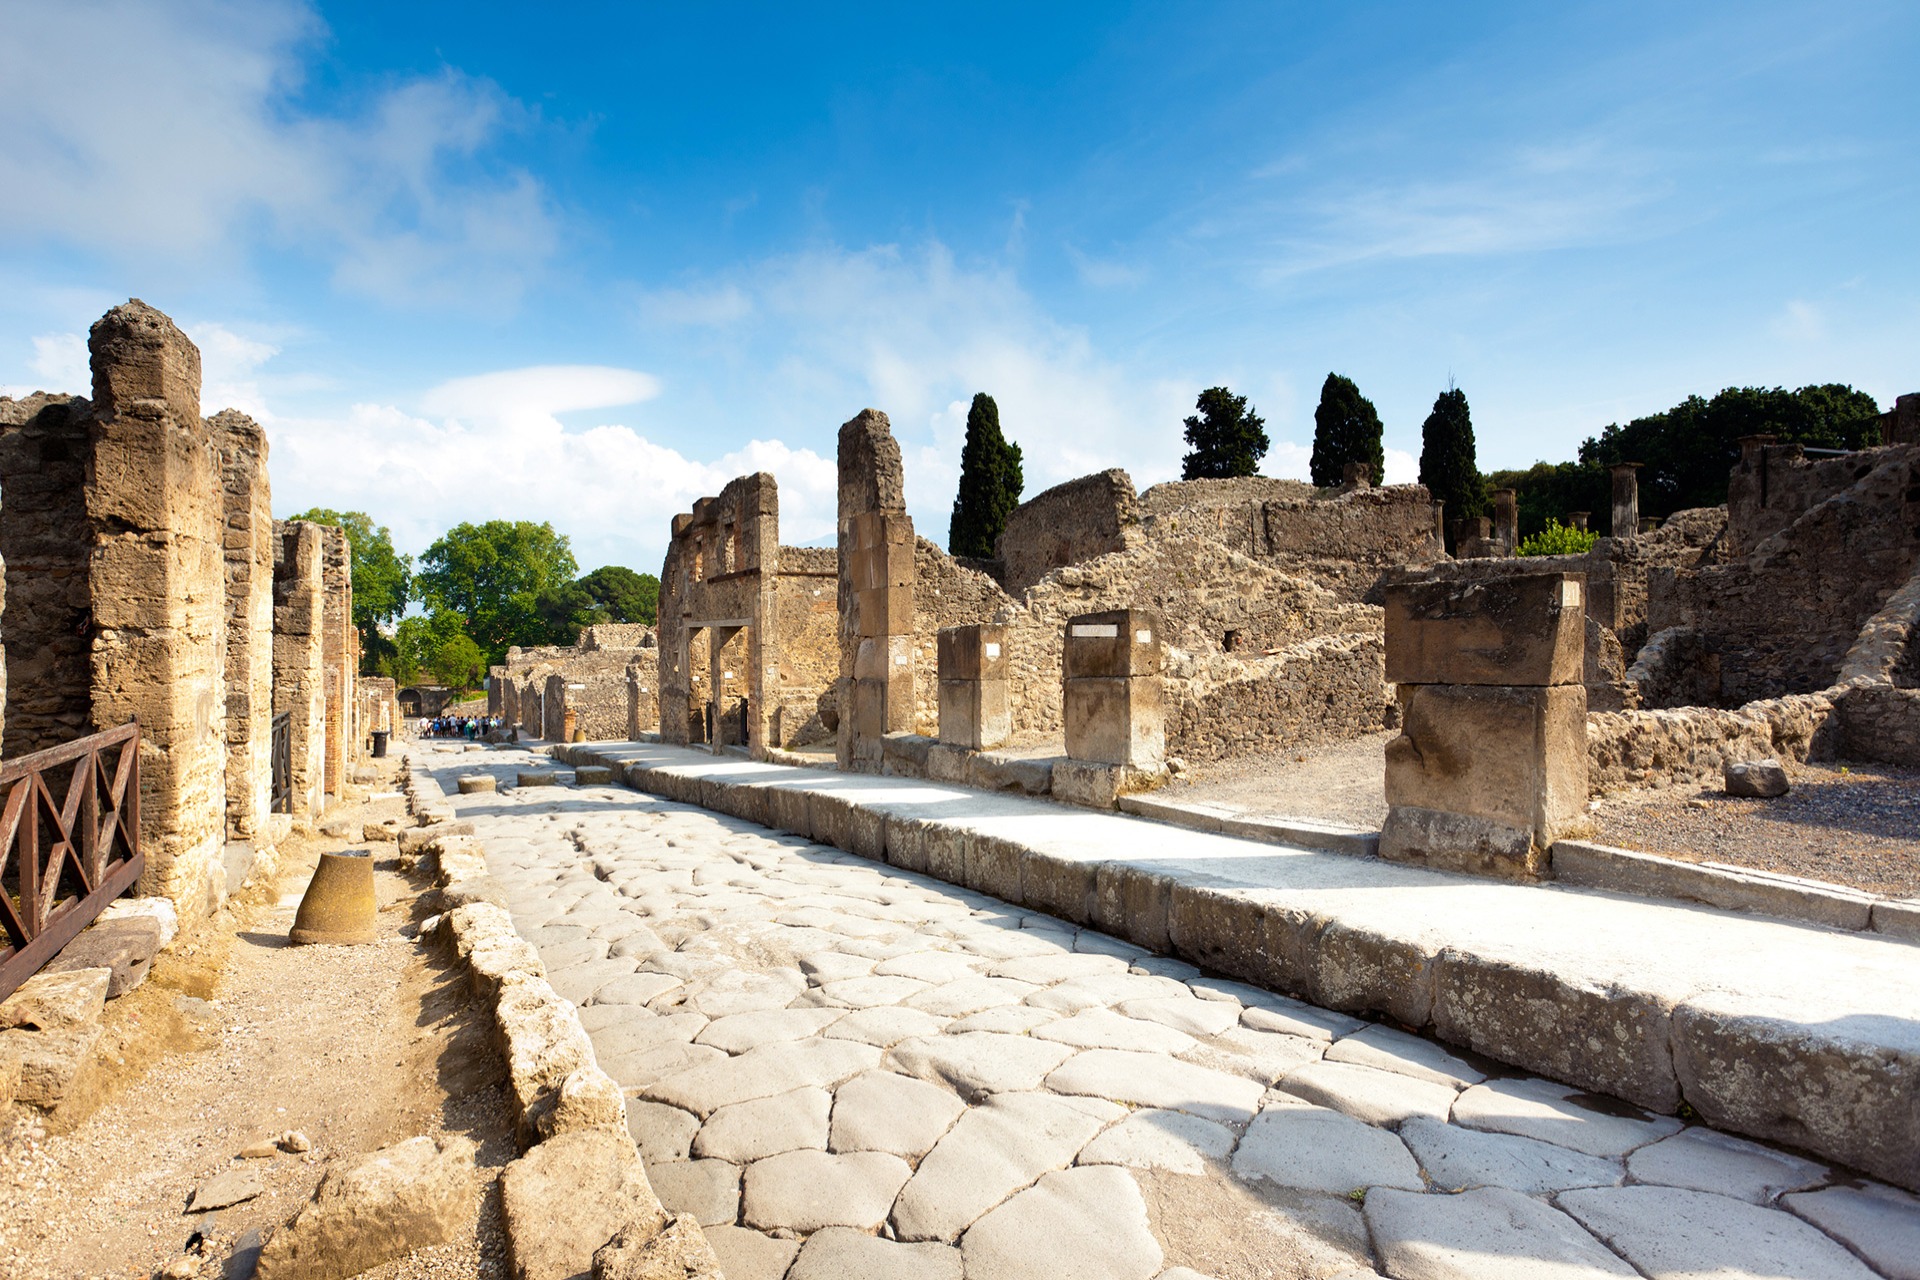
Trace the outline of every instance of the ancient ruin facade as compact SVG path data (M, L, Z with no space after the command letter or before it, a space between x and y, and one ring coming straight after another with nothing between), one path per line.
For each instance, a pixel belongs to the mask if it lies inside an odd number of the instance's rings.
M570 712L577 730L589 741L625 740L656 731L657 722L658 649L656 629L642 624L597 624L583 629L575 646L539 646L510 648L503 664L490 669L488 681L488 713L532 736L549 737L562 732Z

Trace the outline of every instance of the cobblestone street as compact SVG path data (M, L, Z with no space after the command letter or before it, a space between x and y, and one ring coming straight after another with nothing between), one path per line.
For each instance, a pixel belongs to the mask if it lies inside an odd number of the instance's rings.
M1169 1280L1371 1276L1536 1280L1594 1277L1920 1277L1920 1201L1798 1156L1454 1055L1432 1041L1291 1001L970 891L697 808L608 787L528 787L449 799L475 826L520 932L537 947L555 990L577 1004L601 1064L627 1092L630 1126L663 1203L698 1216L731 1280L892 1278ZM424 750L416 757L453 793L456 773L533 765L531 753Z

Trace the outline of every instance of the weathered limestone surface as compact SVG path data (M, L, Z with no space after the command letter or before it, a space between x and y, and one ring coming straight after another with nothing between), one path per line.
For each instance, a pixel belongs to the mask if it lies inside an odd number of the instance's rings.
M318 816L325 802L326 670L324 659L325 597L321 526L307 522L275 522L273 713L289 715L291 750L290 783L295 814L310 821Z
M223 529L226 593L226 666L227 826L230 839L251 840L261 833L271 802L271 763L274 529L267 469L268 449L264 432L245 414L226 409L209 419L222 459Z
M1524 1078L1485 1082L1475 1062L1423 1039L1300 1004L1252 985L1220 980L1112 934L884 863L636 791L478 796L473 821L516 921L542 953L556 989L574 989L598 1059L639 1100L627 1113L664 1207L699 1218L729 1275L786 1274L797 1258L850 1274L1016 1276L1209 1274L1158 1225L1217 1209L1233 1180L1264 1185L1270 1209L1240 1224L1250 1254L1314 1240L1322 1274L1480 1275L1457 1259L1490 1242L1515 1261L1505 1274L1634 1274L1624 1259L1558 1202L1576 1188L1617 1188L1633 1159L1644 1182L1685 1187L1710 1168L1738 1178L1763 1226L1789 1236L1805 1225L1779 1198L1806 1182L1793 1155L1726 1141L1574 1086ZM1131 866L1179 883L1205 876L1213 896L1176 908L1185 945L1215 948L1244 933L1233 904L1254 901L1268 954L1295 955L1280 914L1348 934L1345 955L1374 965L1392 948L1430 968L1444 934L1461 967L1501 936L1523 940L1528 958L1599 971L1672 923L1676 909L1264 847L908 780L818 773L638 746L566 753L639 765L627 775L718 797L745 789L834 797L843 839L856 811L879 817L882 856L892 832L993 832L1007 859L980 869L1025 890L1018 844L1044 843L1049 858ZM1668 1000L1685 1001L1685 982L1725 983L1770 942L1790 937L1788 975L1846 939L1702 912L1703 956L1657 967ZM1406 1190L1414 1215L1370 1228L1352 1192L1392 1205L1391 1187ZM1887 1009L1903 1007L1856 969L1832 987ZM1415 1272L1386 1266L1389 1237L1428 1262L1465 1268ZM1370 1003L1365 982L1407 982L1405 966L1369 979L1327 970ZM1833 1015L1831 971L1796 980ZM458 775L460 755L415 748L446 781ZM1423 1172L1444 1188L1504 1187L1502 1195L1427 1193ZM644 1005L610 983L650 979ZM960 878L978 841L955 841Z
M916 728L915 541L911 517L905 512L903 472L899 448L885 414L868 408L840 428L838 450L838 539L840 688L837 754L841 768L870 773L881 771L883 737L888 734L911 732Z
M324 524L320 528L324 598L321 619L321 636L325 694L324 787L327 796L343 796L359 736L356 689L359 660L358 634L352 619L351 550L344 529Z

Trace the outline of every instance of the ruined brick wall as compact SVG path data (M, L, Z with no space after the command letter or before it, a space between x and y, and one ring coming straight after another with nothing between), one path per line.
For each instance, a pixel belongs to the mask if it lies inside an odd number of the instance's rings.
M341 796L348 781L351 762L357 752L358 731L355 690L358 650L352 616L351 551L344 529L322 525L323 577L325 592L323 658L326 668L326 752L325 789L329 795Z
M1113 469L1063 483L1034 496L1011 512L996 545L996 562L1002 567L1004 589L1016 595L1023 593L1054 569L1124 549L1140 517L1133 482L1125 471Z
M1262 747L1297 746L1345 740L1391 727L1395 710L1384 676L1384 638L1376 632L1323 635L1285 646L1276 654L1248 660L1219 655L1181 655L1170 664L1165 683L1167 754L1193 762L1222 759Z
M1769 758L1795 762L1832 756L1841 738L1833 698L1822 692L1756 701L1735 709L1700 707L1589 713L1587 735L1590 791L1597 796L1621 790L1720 781L1726 764Z
M1699 632L1720 661L1720 704L1733 706L1768 697L1821 690L1832 684L1857 637L1882 604L1920 568L1920 446L1895 446L1802 465L1801 488L1824 497L1812 502L1789 524L1761 538L1743 558L1702 569L1654 570L1649 579L1648 628L1689 627ZM1761 527L1752 507L1730 507L1729 540L1736 551ZM1770 464L1769 501L1794 490L1794 469L1775 458Z
M291 750L290 783L294 816L308 821L319 816L324 802L325 743L324 573L321 526L307 522L280 521L274 524L274 614L272 703L274 715L288 715Z
M602 623L583 628L575 647L590 652L595 652L652 648L657 645L657 634L654 627L639 623Z
M93 721L102 730L138 717L142 725L142 893L167 895L188 918L220 906L225 876L217 873L226 824L223 500L219 451L199 408L199 351L163 314L136 300L110 311L90 330L94 414L89 433L92 459L84 485L91 551Z
M5 624L8 699L3 750L7 759L69 742L92 731L90 541L84 490L91 404L71 396L38 394L17 402L0 396L0 558L5 559L6 595L10 605Z
M774 583L773 630L776 642L769 655L770 742L782 748L812 745L832 739L835 728L826 721L836 714L833 695L839 664L837 602L837 555L833 548L795 548L782 546L779 551L779 571Z
M226 602L226 706L225 711L227 824L229 839L251 840L259 833L271 805L271 754L274 538L266 437L258 425L244 414L226 409L207 421L220 451L223 509L223 544Z

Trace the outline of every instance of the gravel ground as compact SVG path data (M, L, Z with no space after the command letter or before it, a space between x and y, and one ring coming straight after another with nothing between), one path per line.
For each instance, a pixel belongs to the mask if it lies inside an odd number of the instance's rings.
M1396 733L1382 732L1347 741L1301 747L1287 751L1252 753L1193 767L1158 794L1169 800L1223 805L1254 816L1306 818L1376 831L1385 819L1384 778L1384 747Z
M1603 802L1596 813L1602 843L1694 861L1714 861L1836 883L1896 897L1920 897L1920 770L1873 764L1826 764L1789 767L1794 787L1786 796L1771 800L1727 798L1718 787L1632 793Z
M351 1158L418 1134L466 1134L482 1144L472 1227L461 1238L365 1273L380 1280L505 1275L504 1245L491 1178L513 1154L503 1066L490 1045L486 1017L470 1001L457 974L415 940L415 903L422 886L394 870L392 845L374 845L381 937L373 945L289 947L285 935L319 851L348 847L344 840L323 838L289 844L277 883L161 957L147 984L108 1006L101 1049L61 1108L49 1117L20 1106L0 1119L0 1273L9 1279L147 1276L182 1254L195 1232L207 1241L199 1276L213 1277L249 1233L266 1234L305 1204L331 1159ZM187 1215L183 1209L193 1188L237 1164L236 1151L289 1128L307 1134L312 1151L248 1162L266 1185L262 1196L213 1214ZM389 800L340 810L353 827L402 813L401 801Z

